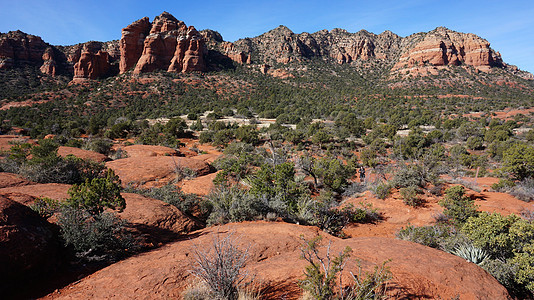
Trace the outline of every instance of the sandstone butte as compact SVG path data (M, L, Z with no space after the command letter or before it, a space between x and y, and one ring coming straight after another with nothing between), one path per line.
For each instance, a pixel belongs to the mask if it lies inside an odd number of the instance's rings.
M206 50L203 39L197 30L192 26L187 27L184 22L178 20L169 13L165 12L155 18L152 24L148 23L148 18L141 19L133 23L122 30L122 36L120 42L121 59L120 64L120 73L123 73L135 66L134 73L138 73L150 72L156 70L166 70L170 72L180 72L201 71L205 71L204 57Z
M255 274L255 280L265 287L264 294L267 299L298 299L301 293L296 282L301 279L306 262L300 258L301 235L308 240L319 234L323 236L326 243L331 242L332 253L337 253L347 246L352 247L352 257L346 265L346 270L357 271L357 258L365 270L371 270L372 266L391 259L388 264L394 276L387 292L396 299L412 299L416 298L433 299L449 299L458 296L462 299L511 299L506 290L497 280L476 265L456 256L431 248L409 242L377 237L366 237L341 239L327 235L316 228L284 223L254 222L246 222L208 228L192 233L184 239L168 244L158 249L129 258L105 268L47 296L43 299L78 299L85 298L108 299L129 298L134 299L161 299L180 298L185 288L197 280L191 273L196 251L209 249L217 236L224 237L231 232L236 239L236 243L243 249L248 248L250 256L245 268L251 274ZM349 282L347 277L344 282Z

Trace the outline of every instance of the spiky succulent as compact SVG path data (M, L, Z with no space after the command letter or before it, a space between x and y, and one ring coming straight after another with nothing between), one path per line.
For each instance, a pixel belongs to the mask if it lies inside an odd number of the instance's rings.
M469 243L465 243L456 247L451 253L458 256L463 258L468 261L472 262L478 265L482 264L486 260L490 259L490 255L484 250L473 245Z

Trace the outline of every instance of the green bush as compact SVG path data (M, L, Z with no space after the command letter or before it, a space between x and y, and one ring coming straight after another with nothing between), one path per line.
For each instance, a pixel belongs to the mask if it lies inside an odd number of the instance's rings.
M410 186L405 188L401 188L399 191L403 200L403 202L407 205L414 207L416 207L422 204L423 200L422 199L418 197L419 191L420 192L418 187L414 186Z
M314 299L326 300L327 299L333 299L336 294L335 290L336 286L336 281L343 269L352 249L348 246L341 252L337 256L331 257L329 251L330 249L327 250L328 254L326 257L322 257L319 253L319 249L322 238L320 235L308 241L304 240L303 246L301 248L301 258L307 261L309 264L305 269L304 274L305 278L299 282L301 288L309 292Z
M50 217L59 210L61 206L60 205L59 201L47 197L43 197L35 200L33 204L30 205L30 208L37 212L40 216L44 218L48 218Z
M509 172L514 179L520 181L530 177L530 178L534 178L534 146L527 145L518 143L514 145L504 152L503 157L503 171Z
M71 155L66 157L62 157L57 154L58 145L50 140L41 140L39 145L34 145L26 144L16 145L10 149L8 156L1 161L0 166L3 171L16 173L32 181L40 183L59 183L74 184L83 182L87 179L91 179L104 176L105 165L100 163L75 157Z
M451 227L444 225L438 225L417 227L410 225L403 228L397 232L396 237L402 240L406 240L421 244L430 247L434 248L443 249L443 243L449 238L453 235L453 230Z
M373 187L371 187L371 189L377 198L382 199L386 199L390 194L392 188L390 183L386 182L382 182L384 183L379 183L379 184Z
M475 217L478 215L477 208L473 200L466 196L465 195L465 190L463 186L455 186L448 188L445 192L446 196L438 204L444 208L443 214L453 223L460 226L466 222L470 217Z
M94 215L86 210L68 206L62 208L58 217L58 222L64 242L66 246L72 246L77 255L89 259L103 259L110 255L114 256L120 254L126 249L131 249L135 248L135 242L133 238L125 233L125 221L120 220L114 213L106 212Z
M94 215L98 215L102 213L105 208L117 209L121 211L125 208L126 204L124 198L120 195L121 189L120 182L117 176L113 172L112 170L108 169L106 178L93 178L92 180L86 179L85 183L73 185L68 191L70 196L67 200L67 204L71 207L77 209L86 210Z
M309 293L315 299L385 299L386 289L387 282L392 278L392 273L386 265L388 261L383 262L380 266L375 266L374 272L363 272L358 261L358 272L350 272L353 281L349 283L347 287L342 286L341 280L346 263L350 256L352 251L351 247L347 247L334 256L330 252L330 245L327 246L325 257L320 254L320 250L322 238L320 235L310 240L305 240L302 236L303 242L301 249L301 258L305 260L310 264L306 266L304 273L304 279L299 281L300 287Z

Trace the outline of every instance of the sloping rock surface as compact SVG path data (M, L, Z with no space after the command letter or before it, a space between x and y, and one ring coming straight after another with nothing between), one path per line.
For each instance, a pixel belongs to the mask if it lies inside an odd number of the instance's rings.
M169 244L159 249L130 258L103 269L55 293L48 295L46 299L78 299L82 298L115 299L123 298L142 299L160 299L179 298L187 285L196 280L190 273L195 255L195 251L205 251L211 247L217 235L221 238L232 232L242 250L248 247L250 255L246 268L257 275L256 279L270 286L265 295L269 299L297 299L300 293L296 281L301 278L306 262L300 258L301 235L309 239L321 233L315 228L283 223L249 222L208 228L194 233L187 239ZM394 298L412 299L416 298L429 299L448 299L458 296L462 299L510 299L506 290L493 277L477 266L451 254L409 242L383 238L353 238L344 240L325 235L326 243L331 242L331 250L336 253L348 245L352 248L353 258L346 266L347 270L356 271L355 258L359 259L364 269L369 270L376 264L391 259L388 264L394 276L388 291Z

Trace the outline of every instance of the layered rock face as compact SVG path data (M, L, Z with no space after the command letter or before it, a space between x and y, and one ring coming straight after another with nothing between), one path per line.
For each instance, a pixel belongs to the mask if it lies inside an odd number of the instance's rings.
M147 16L141 19L134 22L128 26L122 29L122 36L120 42L120 51L121 55L120 60L120 73L123 73L130 69L134 67L139 59L143 51L144 40L150 31L151 25Z
M340 64L349 63L360 63L371 60L376 60L386 65L394 71L423 66L450 66L467 65L486 71L493 67L504 67L500 54L492 49L487 41L473 34L460 33L441 27L426 33L418 33L403 38L388 30L378 35L362 30L356 33L350 33L343 29L323 30L311 34L307 33L296 34L286 27L282 26L257 37L238 40L234 43L218 42L215 34L205 34L210 46L214 44L218 45L217 49L238 63L274 64L279 63L285 64L294 61L300 61L316 57L332 60Z
M90 47L84 47L79 60L74 66L74 80L87 79L96 79L103 76L108 73L110 66L109 56L107 52L100 50L96 53L90 50Z
M43 62L43 55L48 47L48 46L40 37L26 34L20 31L13 31L5 34L0 34L0 70L5 69L24 64L40 66Z
M502 66L502 61L500 54L491 49L489 42L473 34L468 34L456 32L443 27L440 27L428 33L423 37L408 37L408 42L415 42L413 47L405 49L398 61L393 68L394 70L398 69L429 65L434 66L459 65L464 64L472 66L480 70L488 71L492 66Z
M92 41L87 43L79 44L74 46L66 47L64 49L67 60L70 64L74 63L73 70L74 75L73 82L80 82L89 79L95 79L102 78L106 76L117 74L112 67L112 64L116 66L115 62L119 60L120 56L117 42L109 42L105 43Z
M140 19L123 29L120 44L121 61L120 64L120 72L123 73L135 66L134 73L138 74L158 70L165 70L169 72L180 72L205 71L204 57L206 50L204 40L197 30L192 26L187 27L185 23L177 19L169 13L165 12L160 15L150 24L147 18Z

